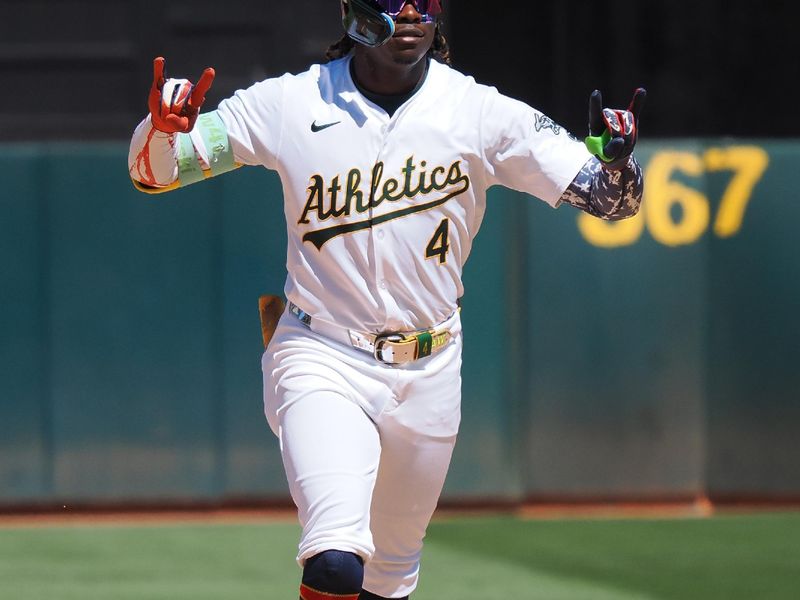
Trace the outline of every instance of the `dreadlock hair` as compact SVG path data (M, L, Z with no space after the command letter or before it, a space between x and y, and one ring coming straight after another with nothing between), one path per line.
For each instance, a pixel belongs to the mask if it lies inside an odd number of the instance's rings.
M441 29L439 21L436 23L435 34L433 44L430 52L433 58L447 65L451 65L451 57L449 44Z
M439 22L437 20L433 43L429 53L431 57L440 62L449 65L451 64L451 54L449 44L441 29ZM352 51L356 44L346 33L342 38L328 47L325 54L325 59L328 61L336 60L344 57Z
M351 52L355 45L355 42L345 33L342 38L329 46L325 53L325 59L328 61L336 60L344 57Z

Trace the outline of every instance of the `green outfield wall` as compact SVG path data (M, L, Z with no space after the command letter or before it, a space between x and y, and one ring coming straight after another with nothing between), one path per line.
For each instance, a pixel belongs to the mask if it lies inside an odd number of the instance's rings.
M705 140L642 144L638 156L647 169L645 204L640 216L618 224L592 220L567 206L555 211L523 194L493 188L486 218L466 270L463 428L446 489L447 498L520 500L526 498L800 497L800 322L800 246L798 242L800 142ZM125 144L0 145L0 505L65 502L147 502L288 497L277 446L262 417L258 295L283 290L286 237L279 183L276 175L251 167L165 196L151 197L135 192L127 177Z

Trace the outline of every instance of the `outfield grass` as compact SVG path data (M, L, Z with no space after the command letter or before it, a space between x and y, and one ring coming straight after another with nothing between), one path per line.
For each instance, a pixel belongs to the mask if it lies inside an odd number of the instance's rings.
M631 600L800 599L800 514L767 514L690 520L605 520L523 521L509 517L437 521L431 526L426 544L421 583L414 600L505 600L511 598L538 600ZM300 571L293 561L299 528L289 524L257 523L250 525L217 524L199 525L62 526L0 529L0 599L5 600L295 600Z
M446 548L470 557L475 569L484 559L529 579L530 588L519 597L534 599L643 599L706 600L726 599L771 600L800 598L800 514L736 516L681 520L518 521L513 519L467 521L435 524L429 532L436 548ZM436 572L436 588L445 597L459 598L458 594L447 597ZM502 592L484 598L506 598Z

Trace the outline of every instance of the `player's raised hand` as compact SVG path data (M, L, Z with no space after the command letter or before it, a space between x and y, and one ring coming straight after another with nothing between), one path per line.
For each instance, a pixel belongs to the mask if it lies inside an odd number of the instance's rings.
M195 86L187 79L165 79L164 72L165 58L157 57L153 63L153 81L148 100L148 105L153 125L158 130L168 133L188 132L192 130L208 90L211 86L215 75L214 68L206 68Z
M587 148L611 169L622 166L633 151L638 137L639 119L646 96L646 90L638 87L635 91L628 110L604 108L601 91L595 90L590 96L589 119L589 135L585 140Z

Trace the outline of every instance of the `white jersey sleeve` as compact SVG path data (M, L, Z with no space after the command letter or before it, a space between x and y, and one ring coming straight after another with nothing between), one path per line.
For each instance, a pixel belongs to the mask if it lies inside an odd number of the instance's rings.
M137 188L148 193L158 193L171 190L227 171L241 165L262 165L271 169L276 169L281 143L284 85L282 78L265 80L235 94L222 102L217 110L200 116L189 134L168 134L155 130L148 115L135 130L129 152L129 172Z
M240 164L253 165L261 165L274 170L277 164L282 139L284 90L283 77L260 82L244 90L237 91L232 97L222 101L216 112L224 123L234 156L235 161Z
M483 159L489 185L500 185L536 196L554 207L558 206L560 197L591 156L584 144L574 138L562 127L540 112L524 103L502 95L492 87L484 99L481 123L481 138L483 149Z

